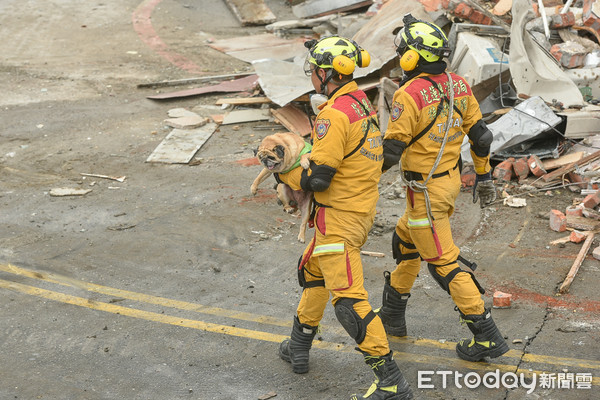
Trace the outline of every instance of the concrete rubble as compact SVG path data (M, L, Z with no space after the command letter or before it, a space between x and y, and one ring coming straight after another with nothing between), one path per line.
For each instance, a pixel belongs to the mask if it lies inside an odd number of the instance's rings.
M492 156L493 176L497 185L502 186L503 198L497 201L507 207L522 207L526 205L526 196L566 187L574 193L573 210L553 210L548 215L549 229L556 231L573 230L571 242L581 242L587 238L585 233L598 228L600 196L600 163L595 153L600 147L600 0L384 0L372 1L341 0L334 2L288 1L298 19L265 23L265 34L209 42L209 46L249 63L249 69L258 76L257 86L240 89L239 96L261 96L270 101L271 123L283 123L285 129L308 136L314 116L310 109L309 93L313 90L309 78L303 74L304 52L302 43L307 40L333 34L351 37L371 53L370 66L355 71L355 77L377 108L385 131L391 98L402 75L395 52L393 30L402 25L402 16L409 12L418 18L436 23L446 31L453 51L448 63L450 70L464 76L472 87L488 126L493 133ZM465 141L462 154L465 166L462 179L465 190L475 182L468 147ZM150 96L156 100L211 92L211 87ZM229 105L229 114L239 107L260 110L260 120L265 118L265 104ZM236 79L229 83L216 85L215 89L235 87ZM283 117L291 108L294 118ZM239 82L253 80L247 76Z

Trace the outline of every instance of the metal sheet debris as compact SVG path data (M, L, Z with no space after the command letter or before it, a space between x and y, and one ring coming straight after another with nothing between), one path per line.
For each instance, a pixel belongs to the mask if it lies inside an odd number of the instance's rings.
M253 90L256 86L258 82L258 76L254 74L243 78L222 82L216 85L206 86L201 88L197 88L161 94L149 96L146 98L158 100L193 96L207 93L224 92L240 92Z
M181 163L185 164L190 161L205 142L209 139L216 129L218 125L215 123L210 123L200 128L189 130L173 129L161 143L157 147L151 155L147 158L146 162L165 163Z
M551 103L555 98L566 106L580 105L584 103L582 94L574 83L563 71L557 63L556 59L537 43L529 32L525 30L525 25L530 15L530 5L524 1L514 1L512 9L511 41L509 48L509 53L511 57L510 70L517 93L522 93L532 96L538 96Z
M494 139L491 145L491 154L496 153L531 139L559 124L562 120L549 108L541 98L536 96L528 99L524 101L494 122L487 126L494 135ZM472 160L469 149L468 137L463 144L461 152L464 161L468 162Z
M303 38L289 39L282 38L270 33L263 34L244 36L218 40L208 44L211 47L243 61L251 63L256 60L268 58L271 59L284 60L293 59L294 57L305 53L306 49L303 44L304 42Z
M300 18L315 17L342 12L349 11L358 8L369 6L374 2L371 0L330 0L326 1L318 0L309 0L292 7L292 11L295 16Z
M376 16L372 17L352 38L371 55L371 62L369 66L365 68L358 68L355 72L354 77L363 77L382 68L387 62L397 57L393 32L395 28L403 25L402 19L405 14L410 12L416 18L430 22L432 22L432 19L422 4L415 1L397 0L389 0L381 9Z
M266 96L276 104L282 107L304 94L314 90L309 77L306 77L303 71L303 61L297 63L271 59L256 60L252 64L259 77L259 83Z

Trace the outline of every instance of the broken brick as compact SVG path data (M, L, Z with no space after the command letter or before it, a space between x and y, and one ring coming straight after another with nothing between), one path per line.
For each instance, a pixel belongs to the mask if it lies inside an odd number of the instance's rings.
M557 232L562 232L566 231L567 225L567 219L565 215L561 211L557 210L551 210L550 215L549 221L549 225L551 229Z
M598 0L583 0L582 14L583 24L593 29L598 32L600 32L600 17L594 12L594 8L598 9L598 5L593 4Z
M566 13L557 14L550 16L549 25L549 29L561 29L569 27L575 25L575 18L574 13L570 11Z
M572 171L567 175L569 182L574 183L578 183L580 184L576 185L569 186L569 188L573 188L578 187L582 189L587 188L590 181L590 178L583 177L579 174L573 171Z
M493 308L510 308L511 304L512 294L505 293L500 291L495 291L493 295Z
M454 15L460 18L465 19L469 19L470 15L473 13L473 9L464 3L459 3L453 11Z
M594 208L600 204L600 190L592 194L586 196L583 201L582 204L587 208Z
M570 206L566 208L565 215L568 216L570 215L575 216L583 216L583 205L579 204L581 205L575 206Z
M470 187L474 186L476 178L476 176L475 172L468 172L461 174L461 178L462 186L463 188Z
M588 235L585 233L581 232L577 230L573 230L569 236L569 240L574 243L580 243L586 240L586 239Z
M588 52L583 45L572 41L565 42L556 44L551 47L550 52L563 67L568 68L578 68L583 66L585 62L585 58Z
M539 177L547 173L548 172L544 169L543 164L539 158L539 157L535 155L531 155L528 159L527 162L530 170L534 176Z
M592 255L595 259L600 260L600 246L598 246L592 251Z
M512 163L512 165L513 169L519 181L523 180L528 176L530 169L526 158L521 158L516 160Z
M513 163L515 160L512 156L497 165L494 169L493 173L493 177L498 180L509 182L512 178L513 174Z

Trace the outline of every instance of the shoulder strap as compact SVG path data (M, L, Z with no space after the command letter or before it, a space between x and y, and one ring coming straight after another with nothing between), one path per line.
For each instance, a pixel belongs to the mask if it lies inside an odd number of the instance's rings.
M361 139L358 145L349 153L342 158L345 159L351 156L363 146L365 142L369 132L371 123L374 123L378 130L379 126L376 120L371 117L369 112L363 104L354 96L350 93L340 96L341 97L347 95L351 97L354 100L362 107L364 111L367 116L368 120L364 135Z

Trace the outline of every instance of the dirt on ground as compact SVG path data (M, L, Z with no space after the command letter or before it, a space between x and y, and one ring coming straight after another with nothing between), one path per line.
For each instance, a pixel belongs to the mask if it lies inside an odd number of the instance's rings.
M311 373L296 376L277 355L277 344L288 335L301 291L294 270L304 245L296 241L299 217L286 214L277 203L272 183L265 182L256 197L250 194L250 185L260 170L252 152L264 136L282 129L272 121L220 126L189 164L146 163L147 158L172 129L164 124L169 109L183 108L203 114L223 93L164 101L149 100L148 95L196 87L138 88L137 84L252 71L251 65L208 47L210 40L262 33L265 27L242 27L224 1L141 0L80 2L69 0L7 0L0 2L0 93L0 176L0 365L0 399L267 399L341 399L369 387L373 376L328 307L318 342L311 354ZM484 298L489 306L494 289L513 293L513 308L494 310L494 315L512 350L506 357L483 364L461 362L454 353L454 343L469 333L460 324L452 302L423 268L415 286L408 315L409 338L390 340L396 358L418 398L477 398L504 399L537 398L584 398L590 391L539 389L531 396L522 388L447 388L419 389L417 378L420 370L489 371L537 372L598 374L599 334L598 261L587 257L568 295L558 297L556 291L575 259L582 245L549 246L550 241L566 235L549 230L546 213L555 208L563 211L578 195L566 190L528 193L526 208L509 208L500 202L481 211L467 188L460 196L453 219L455 239L465 257L478 263L477 276L488 290ZM406 203L394 168L381 179L377 219L364 250L383 253L384 257L365 256L365 281L374 308L380 305L383 272L394 267L390 249L391 232ZM287 1L266 1L279 20L295 18ZM52 196L54 188L90 190L83 196ZM125 177L118 181L85 174Z

